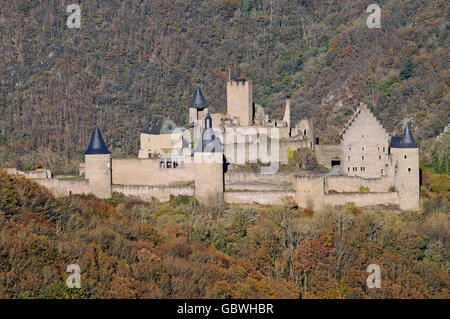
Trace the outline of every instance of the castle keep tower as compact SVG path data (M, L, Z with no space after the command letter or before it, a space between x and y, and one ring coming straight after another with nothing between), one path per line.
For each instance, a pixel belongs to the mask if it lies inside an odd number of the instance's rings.
M199 143L194 151L194 164L195 186L195 196L198 201L205 203L218 203L223 202L224 183L223 166L223 149L220 140L216 137L213 129L212 128L212 119L208 113L205 119L205 129Z
M419 149L415 142L414 138L408 126L404 130L403 136L399 137L392 137L390 145L391 161L391 167L394 185L399 195L399 205L401 210L416 210L420 208L419 201L420 184L419 177Z
M108 149L97 126L96 126L91 138L88 148L85 152L85 178L89 180L89 192L100 198L111 198L111 185L112 181L111 176L111 153Z
M227 82L227 112L231 117L233 119L237 118L242 126L250 126L253 122L253 110L252 87L252 83L243 79L235 80L236 81L231 80Z

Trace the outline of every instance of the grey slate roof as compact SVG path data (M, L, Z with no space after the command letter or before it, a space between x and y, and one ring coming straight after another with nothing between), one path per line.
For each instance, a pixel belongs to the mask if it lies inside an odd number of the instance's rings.
M198 152L219 153L223 153L223 148L220 139L216 138L215 133L212 127L212 120L209 112L205 118L205 129L199 142L199 143L193 152Z
M202 109L207 107L207 104L202 93L201 89L198 87L195 93L191 103L190 106L192 108Z
M152 117L149 127L149 129L145 133L154 135L165 134L171 134L177 127L175 123L165 114L157 113L155 113Z
M417 144L416 144L413 136L408 126L406 126L403 136L397 137L393 137L391 138L390 147L393 148L418 148Z
M99 129L98 126L96 126L91 138L89 145L87 149L84 154L88 155L99 154L111 154L111 153L107 147L103 139Z

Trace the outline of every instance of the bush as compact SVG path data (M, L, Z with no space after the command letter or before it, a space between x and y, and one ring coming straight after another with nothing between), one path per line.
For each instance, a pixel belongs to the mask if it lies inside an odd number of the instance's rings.
M370 188L369 187L365 187L362 185L360 185L359 188L359 192L362 193L368 193L370 192Z

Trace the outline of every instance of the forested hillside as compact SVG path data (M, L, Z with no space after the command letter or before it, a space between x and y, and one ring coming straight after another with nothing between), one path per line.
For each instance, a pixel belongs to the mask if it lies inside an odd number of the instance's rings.
M422 195L424 210L420 212L406 212L358 209L352 203L337 209L328 208L320 211L303 210L286 202L283 206L234 205L213 207L200 205L191 197L175 197L165 204L155 201L144 203L132 198L120 198L116 195L110 200L100 200L91 196L54 198L49 192L32 181L10 176L0 169L0 298L446 298L450 298L449 283L450 220L448 210L450 176L434 174L425 169ZM67 267L71 264L78 264L81 270L81 289L70 289L66 287ZM381 267L381 289L368 289L366 282L368 275L367 266L373 263Z
M390 0L376 1L381 7L381 29L368 29L366 24L368 0L162 0L80 1L82 18L81 29L68 29L66 7L74 1L42 0L0 0L0 163L25 169L40 165L50 168L57 173L75 171L96 121L115 156L136 156L138 147L138 133L148 125L152 112L166 112L180 125L186 124L189 104L196 86L201 86L212 111L226 111L225 87L229 67L234 77L247 77L253 81L255 98L274 117L281 117L284 97L292 96L293 120L308 116L315 119L322 142L338 142L338 132L359 101L367 103L390 132L398 133L406 123L410 123L423 152L425 162L441 171L448 171L448 143L436 143L436 138L450 121L448 82L449 58L449 9L445 0Z

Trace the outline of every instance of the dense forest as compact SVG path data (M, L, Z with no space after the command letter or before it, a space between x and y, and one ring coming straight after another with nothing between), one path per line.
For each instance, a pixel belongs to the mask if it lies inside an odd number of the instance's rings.
M75 173L95 123L99 124L114 156L137 156L139 133L147 127L153 112L166 112L180 125L186 124L189 104L196 86L201 86L212 111L224 112L226 104L225 89L229 69L234 77L245 77L253 81L255 100L276 118L281 117L285 98L292 97L292 116L294 121L307 116L315 120L322 142L336 143L339 139L338 132L360 100L369 106L390 133L398 134L405 124L410 124L421 147L424 163L438 171L448 173L449 143L436 138L449 123L449 25L447 0L381 0L377 2L381 7L381 29L369 29L366 25L368 1L357 0L161 0L81 1L81 29L68 29L66 7L75 1L41 0L0 1L0 164L27 169L39 166L50 168L56 173Z
M0 169L0 298L446 298L450 298L450 232L449 203L450 176L424 168L424 184L421 189L423 204L422 212L404 212L374 209L359 209L350 203L343 207L316 211L298 208L287 199L283 206L236 205L224 206L203 206L190 197L173 197L169 202L161 203L156 200L146 203L116 194L110 200L100 200L92 196L76 196L56 198L33 181L8 175ZM79 264L81 271L81 289L69 289L66 285L67 274L66 269L69 264ZM378 264L381 268L381 289L368 289L366 284L368 264Z

